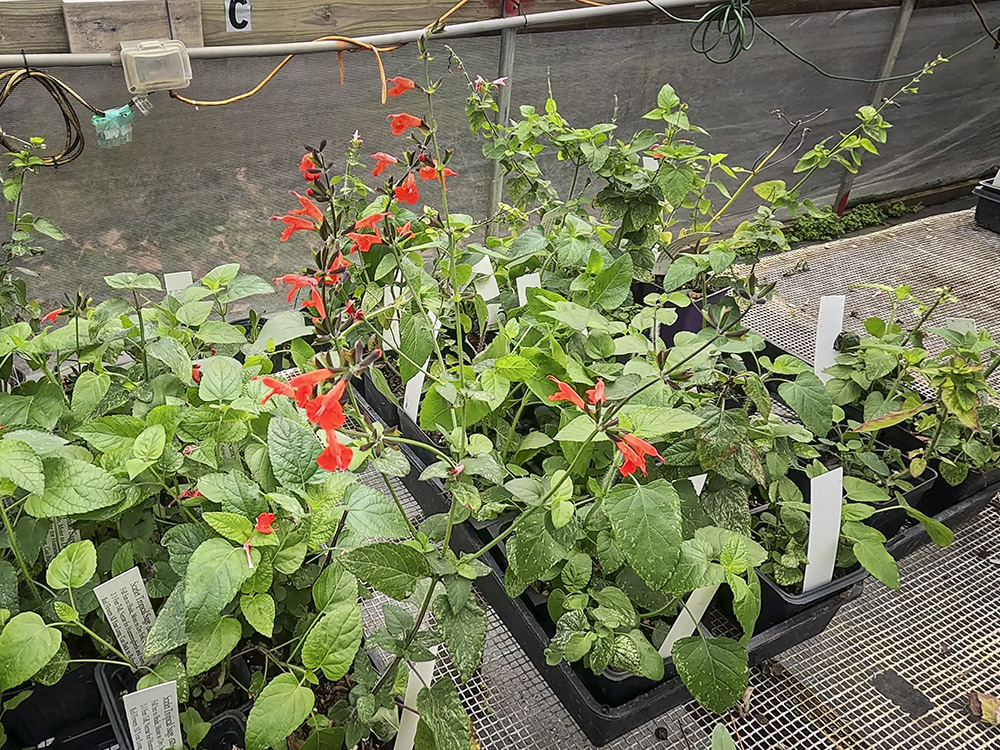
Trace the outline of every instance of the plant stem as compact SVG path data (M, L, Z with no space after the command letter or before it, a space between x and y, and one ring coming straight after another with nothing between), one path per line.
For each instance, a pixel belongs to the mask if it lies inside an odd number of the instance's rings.
M405 651L412 644L429 609L433 595L441 577L434 575L429 578L429 586L416 617L412 628L405 639L401 651ZM390 665L380 677L372 690L373 695L378 693L395 673L398 666L402 662L402 657L396 655Z
M136 290L132 290L135 308L137 316L140 335L142 360L145 380L148 382L149 376L148 364L146 350L146 342L143 317Z
M10 546L16 560L27 583L39 605L43 606L43 601L37 587L31 575L20 550L16 534L14 528L9 519L6 506L6 498L0 497L0 519L2 519L4 527L7 529Z
M501 463L504 463L519 421L528 401L532 395L530 389L526 388L519 405L512 420L510 428L500 451Z
M413 536L416 537L417 533L417 529L407 514L400 498L389 480L389 477L385 474L380 472L384 483L390 494L400 513L407 523Z

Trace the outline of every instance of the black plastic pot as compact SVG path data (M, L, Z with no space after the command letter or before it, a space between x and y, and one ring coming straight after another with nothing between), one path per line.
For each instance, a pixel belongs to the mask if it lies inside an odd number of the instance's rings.
M52 686L33 686L32 694L15 708L3 713L3 725L8 737L4 750L44 747L53 750L110 750L117 742L102 702L93 665L83 665L68 672L59 682Z
M134 750L122 696L136 690L137 676L127 667L105 664L99 664L96 670L97 684L120 750ZM245 731L245 714L252 704L248 702L235 710L224 711L214 717L201 717L212 724L212 728L199 746L199 750L229 750L233 747L243 747ZM252 678L248 667L242 658L233 658L231 668L242 684L250 684Z
M659 337L667 347L673 346L676 334L683 332L698 333L704 326L703 310L706 304L710 305L719 303L724 299L729 290L724 288L709 294L707 298L697 300L687 307L681 308L676 308L678 318L672 325L662 325L658 327ZM662 285L656 283L633 281L631 287L633 299L639 304L648 294L663 294Z
M381 392L375 385L369 373L365 372L360 379L353 381L364 401L368 404L378 417L386 426L393 427L397 426L399 418L398 414L399 408L396 403Z
M988 179L980 182L973 192L977 199L975 214L975 220L978 225L1000 234L1000 187L993 186L993 180Z
M934 515L935 519L953 530L978 515L997 493L999 475L990 486L984 487L941 512ZM887 547L891 555L897 560L901 560L929 542L928 536L923 526L915 522L891 540Z

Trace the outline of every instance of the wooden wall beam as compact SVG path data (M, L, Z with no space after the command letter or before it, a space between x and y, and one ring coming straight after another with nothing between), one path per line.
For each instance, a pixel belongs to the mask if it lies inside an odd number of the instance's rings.
M63 20L61 0L0 0L0 53L35 52L61 53L70 51L65 25Z

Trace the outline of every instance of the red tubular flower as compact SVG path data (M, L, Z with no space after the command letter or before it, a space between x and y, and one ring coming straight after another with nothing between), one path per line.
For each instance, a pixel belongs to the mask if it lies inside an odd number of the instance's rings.
M346 304L345 311L353 320L360 321L364 319L364 314L360 306L351 298Z
M299 201L301 205L301 209L294 209L289 212L290 215L301 216L307 216L321 223L324 219L324 213L320 208L307 197L293 191L293 193Z
M376 177L383 173L390 164L397 164L399 163L397 158L384 152L377 152L370 157L376 159L376 165L371 174Z
M196 489L194 490L188 490L183 492L177 496L178 501L191 498L198 497L203 497L202 493Z
M346 378L338 383L327 393L310 400L305 406L307 418L310 422L317 425L326 432L332 431L341 428L347 419L340 401L343 396L347 383Z
M400 136L408 129L414 127L422 127L424 123L421 118L416 117L407 113L387 114L387 119L389 120L391 133L396 136Z
M412 204L416 203L419 199L419 194L414 175L411 171L402 183L393 189L397 200L403 203Z
M595 405L599 403L602 404L606 402L605 385L603 378L598 378L595 387L586 391L589 403Z
M316 312L316 316L322 319L326 319L327 315L326 316L325 306L322 297L317 289L313 287L310 298L307 302L303 303L303 307L312 307Z
M337 281L341 272L353 264L341 253L338 253L327 270L328 281L332 283Z
M51 311L45 315L40 318L40 322L54 324L57 318L61 313L65 312L65 308L58 308Z
M191 374L192 380L196 383L200 383L202 377L200 365L195 364L192 368L192 372Z
M407 221L404 225L396 227L396 232L400 239L405 239L414 235L411 229L411 222Z
M438 179L439 175L435 166L426 165L420 168L419 173L422 180L431 180ZM458 173L445 166L442 171L445 178L452 176L458 176Z
M663 458L650 443L632 434L625 434L620 441L616 441L616 446L625 458L625 462L619 470L623 476L631 475L637 468L641 470L644 476L647 474L646 463L646 456L654 457L663 462Z
M351 248L351 252L358 250L361 252L368 252L373 244L382 244L382 238L376 227L376 234L363 234L355 232L349 232L346 236L356 244Z
M272 525L276 518L275 514L267 512L265 512L258 515L254 528L258 532L264 534L270 534L274 532Z
M289 214L284 216L272 216L271 220L281 220L286 226L280 236L280 242L287 242L296 231L316 231L316 226L313 222L303 218Z
M303 288L315 288L318 282L316 278L293 274L286 274L274 279L275 284L289 284L291 287L287 297L287 302L292 302L298 291Z
M311 397L314 387L319 383L333 377L334 373L328 369L319 369L296 376L290 379L287 384L293 390L297 403L301 407L305 407L306 403Z
M253 380L259 380L271 390L265 395L261 402L262 405L266 404L268 400L275 395L281 395L289 397L295 397L295 392L292 386L285 382L277 379L264 376L255 378Z
M251 550L252 545L249 539L243 545L249 569L253 569L254 566L252 561Z
M313 181L317 179L321 176L321 172L317 167L316 163L310 153L306 153L300 161L298 168L299 171L307 181Z
M563 401L567 401L585 411L586 409L583 399L567 384L550 375L548 379L556 384L558 389L557 392L549 396L549 400L554 402Z
M415 88L415 83L411 79L401 76L397 76L386 81L394 85L386 91L388 97L398 97L407 91Z
M335 433L331 431L327 433L327 445L317 459L317 464L322 468L328 471L340 471L348 469L353 458L353 451L350 447L340 444Z
M378 223L380 222L385 218L394 215L390 212L383 212L379 213L374 213L359 220L354 224L354 230L371 229L378 232Z

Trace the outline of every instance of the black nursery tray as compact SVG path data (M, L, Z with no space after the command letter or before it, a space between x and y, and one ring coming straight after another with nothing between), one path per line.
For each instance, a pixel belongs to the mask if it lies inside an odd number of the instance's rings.
M3 750L44 747L50 750L110 750L118 744L102 702L93 665L82 665L70 671L53 686L32 686L30 696L13 709L3 713L3 725L8 737Z

